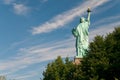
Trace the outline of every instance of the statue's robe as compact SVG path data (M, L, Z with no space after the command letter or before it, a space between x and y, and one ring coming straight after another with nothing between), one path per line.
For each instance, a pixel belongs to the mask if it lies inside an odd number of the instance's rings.
M89 42L88 39L88 30L90 23L90 21L89 20L85 20L85 21L79 24L76 28L72 30L73 35L76 37L76 48L77 56L76 57L82 58L85 54L85 53L88 49Z

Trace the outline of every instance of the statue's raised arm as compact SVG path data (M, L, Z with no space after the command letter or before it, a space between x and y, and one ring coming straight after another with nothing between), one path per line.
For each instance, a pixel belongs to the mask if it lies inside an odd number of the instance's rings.
M90 24L90 15L91 11L89 7L87 11L88 13L87 20Z

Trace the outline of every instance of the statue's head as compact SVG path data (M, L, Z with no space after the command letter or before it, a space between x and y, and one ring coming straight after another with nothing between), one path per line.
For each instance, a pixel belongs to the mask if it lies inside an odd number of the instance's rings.
M81 23L85 22L85 18L83 17L80 18L80 23Z

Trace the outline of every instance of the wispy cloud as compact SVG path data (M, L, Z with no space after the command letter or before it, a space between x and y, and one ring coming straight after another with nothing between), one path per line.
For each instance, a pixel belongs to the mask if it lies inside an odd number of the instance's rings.
M107 24L107 26L109 22L110 24L113 23L118 22L120 19L120 15L115 15L113 16L112 16L104 18L103 19L98 21L93 24L92 25L92 26L96 26L99 27L99 25Z
M12 43L10 43L12 44L7 47L9 48L7 48L2 51L0 51L1 54L3 54L7 53L12 50L15 49L18 50L16 49L20 46L18 45L21 45L29 41L31 41L31 38L28 38L24 39L24 40ZM14 51L15 51L15 50L14 50Z
M29 7L24 5L25 4L13 4L13 8L15 13L19 15L24 15L30 11L30 8Z
M83 3L83 4L72 9L63 13L56 16L49 21L48 21L41 25L34 27L33 26L32 33L33 34L35 34L33 35L38 34L50 32L58 28L62 27L66 24L67 24L72 21L75 17L82 15L86 10L88 6L94 9L95 8L103 4L108 1L110 0L103 0L97 1L99 0L89 0Z
M39 74L35 71L37 70L34 71L28 71L27 73L21 74L17 75L19 74L11 75L10 76L10 77L15 79L18 80L27 80L25 79L30 78Z
M27 79L35 76L38 75L39 71L38 73L39 70L37 69L33 69L35 70L31 70L24 72L26 73L18 74L11 75L13 74L11 74L6 77L9 77L9 79L22 80L27 80ZM41 67L41 66L40 65L40 67ZM42 65L42 67L43 67L43 66Z
M26 48L20 49L20 51L16 57L13 57L5 61L0 61L0 69L2 72L2 74L9 75L15 73L15 72L25 68L27 68L31 65L35 65L34 64L49 60L53 60L54 59L58 56L60 55L60 56L64 57L68 56L70 57L75 55L73 51L75 51L73 45L75 44L70 41L73 41L73 39L68 39L70 40L65 40L63 41L50 43L41 45L31 46L30 48ZM25 78L27 77L31 77L29 75L27 76L26 74ZM22 78L24 77L20 77L18 78ZM48 47L45 47L46 46Z
M71 46L75 44L71 43L71 39L66 39L68 40L64 40L59 42L60 41L56 42L55 41L53 42L48 43L44 44L41 44L33 46L26 47L24 48L20 48L18 53L15 56L8 59L1 61L0 59L0 76L1 74L4 75L9 75L14 73L22 69L24 69L30 66L30 65L34 65L34 64L49 60L54 59L58 56L59 56L59 55L63 57L70 56L71 56L71 54L74 56L75 54L70 53L69 52L69 51L74 53L76 53L72 51L75 51L73 47ZM23 44L24 41L22 41L19 43L15 44L15 46L19 44L20 46L21 42Z
M113 31L115 27L119 27L120 25L120 15L113 15L115 16L106 17L108 18L103 18L103 19L98 21L93 24L94 27L98 27L96 28L91 30L89 36L90 34L90 40L91 42L93 38L97 35L104 35L105 37L105 33L106 34Z
M109 1L109 5L105 6L99 8L99 11L97 8L94 10L95 14L99 13L100 14L102 12L107 11L107 10L112 8L113 7L120 2L119 1L119 0L114 1L110 0Z
M5 4L13 7L13 10L15 14L20 15L24 15L28 13L29 11L30 13L30 7L26 6L25 4L21 3L19 3L18 5L17 0L4 0L4 2Z

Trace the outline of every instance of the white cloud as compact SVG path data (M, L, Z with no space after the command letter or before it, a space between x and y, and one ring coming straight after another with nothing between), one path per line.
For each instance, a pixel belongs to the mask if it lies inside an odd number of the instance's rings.
M25 4L13 4L13 8L15 13L19 15L24 15L30 11L30 8L29 7L24 5Z
M33 71L31 70L27 71L24 73L20 74L16 74L12 75L12 74L7 76L7 78L11 79L20 80L27 80L27 79L35 76L38 75L38 71L37 73L38 69L34 69ZM41 66L40 65L40 67L41 67ZM43 67L43 66L42 65L42 67Z
M21 69L23 69L29 67L31 65L36 64L34 63L39 63L43 61L54 59L58 56L59 56L59 55L63 57L69 56L73 55L72 56L76 55L72 53L75 53L73 49L74 49L73 46L75 44L71 43L71 39L70 39L68 40L67 40L59 42L48 43L47 45L49 45L48 47L43 47L46 46L46 44L41 46L41 45L34 46L29 48L25 48L21 50L19 54L15 57L12 57L12 58L5 61L0 61L0 69L2 72L7 71L6 75L7 73L9 74L13 73ZM4 74L3 72L2 74ZM65 47L67 48L64 48Z
M29 78L37 75L37 71L36 73L34 72L28 72L30 73L18 75L12 76L14 79L19 80L26 80L26 78Z
M12 6L14 13L18 15L23 15L27 14L30 10L30 7L27 6L22 3L19 3L18 5L17 0L4 0L4 3L7 5Z
M119 15L116 15L114 16L109 17L105 18L101 19L103 20L98 21L93 24L94 28L96 26L98 27L96 28L89 32L91 33L89 34L90 36L90 40L91 42L93 38L97 35L104 35L104 36L108 33L113 31L115 27L116 27L120 26L120 16Z
M117 21L119 21L120 17L120 15L114 15L116 16L112 16L104 18L101 20L96 22L91 26L95 26L99 27L99 25L111 23L109 24L114 23Z
M81 5L77 7L75 7L75 8L65 12L56 16L49 21L48 21L41 25L34 27L33 26L32 33L33 34L35 34L33 35L38 34L50 32L58 28L62 27L66 24L67 24L71 21L76 17L82 15L86 10L88 6L91 8L95 8L103 4L108 1L110 0L89 0L85 2Z

